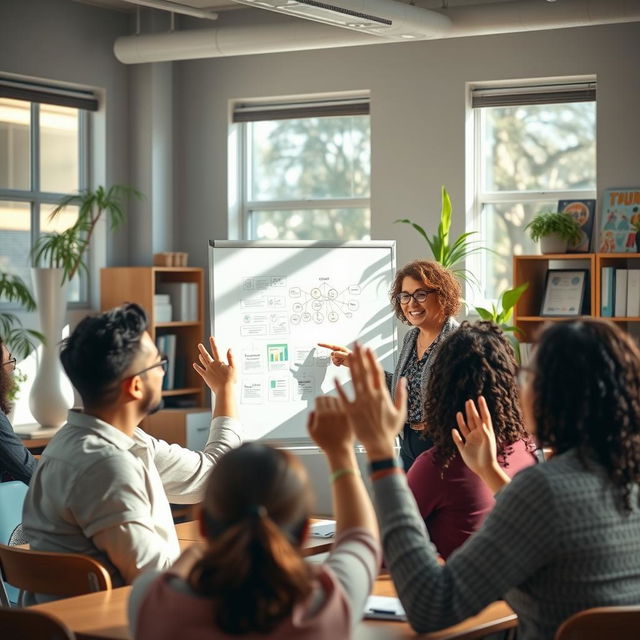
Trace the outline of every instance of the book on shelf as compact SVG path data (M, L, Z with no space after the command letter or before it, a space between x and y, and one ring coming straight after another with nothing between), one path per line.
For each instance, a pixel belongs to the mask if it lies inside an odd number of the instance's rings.
M640 317L640 269L628 269L627 284L627 317Z
M165 390L173 390L175 387L176 350L177 335L173 334L162 334L157 337L156 342L157 347L162 356L167 358L167 369L163 380L162 389Z
M601 253L637 253L635 224L640 224L640 187L634 188L607 189L603 193L602 205L600 217L600 234L598 246Z
M628 270L626 269L617 268L615 271L615 286L614 309L614 317L627 317L627 288Z
M614 305L614 279L615 275L613 267L602 267L601 282L601 308L600 313L601 317L613 317Z
M158 284L157 290L162 294L168 295L173 311L173 321L190 322L198 322L198 284L189 282L163 282Z
M580 227L581 238L577 243L571 244L568 248L568 253L587 253L590 249L594 223L596 208L596 199L582 199L578 200L572 199L568 200L560 200L558 203L558 211L570 215L577 223Z

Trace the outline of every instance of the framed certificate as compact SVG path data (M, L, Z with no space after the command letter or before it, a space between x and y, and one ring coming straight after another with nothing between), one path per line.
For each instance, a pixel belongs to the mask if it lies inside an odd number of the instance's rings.
M588 269L547 269L546 280L541 311L541 316L560 317L581 316L587 280Z

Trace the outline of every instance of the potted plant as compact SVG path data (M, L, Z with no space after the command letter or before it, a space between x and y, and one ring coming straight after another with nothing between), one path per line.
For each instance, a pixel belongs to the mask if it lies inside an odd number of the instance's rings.
M124 205L131 195L140 196L139 192L128 186L115 185L108 188L102 186L65 197L50 215L50 220L54 219L66 206L78 206L78 217L74 225L62 232L43 234L36 243L32 251L34 292L38 305L41 326L46 338L30 397L30 408L37 422L43 426L55 427L63 424L73 398L71 386L63 372L58 358L58 345L66 317L67 292L69 281L81 270L87 271L86 256L98 223L104 214L108 217L111 230L119 227L125 219Z
M43 340L42 334L33 330L24 328L19 318L13 312L3 311L0 315L0 337L14 355L25 358L35 349L35 340ZM11 303L17 303L27 311L33 311L37 306L27 285L19 276L7 273L0 272L0 300Z
M569 243L576 244L580 241L581 235L581 229L577 222L569 215L562 213L543 211L534 217L525 227L534 242L540 241L540 245L541 253L546 254L558 253L559 254L566 252Z
M476 280L472 273L459 266L468 256L485 248L481 246L473 246L477 243L469 238L477 232L466 232L460 235L455 241L451 242L449 237L452 215L452 206L449 194L443 185L441 191L441 209L439 226L436 234L430 235L419 225L408 219L399 219L394 222L409 224L424 238L436 262L449 269L463 281Z
M498 301L497 305L492 304L490 310L482 307L474 307L482 320L490 321L500 326L505 333L510 334L509 338L513 346L517 362L521 362L519 343L515 335L517 333L522 333L519 328L510 324L511 319L514 307L528 287L530 283L524 282L523 284L503 292Z

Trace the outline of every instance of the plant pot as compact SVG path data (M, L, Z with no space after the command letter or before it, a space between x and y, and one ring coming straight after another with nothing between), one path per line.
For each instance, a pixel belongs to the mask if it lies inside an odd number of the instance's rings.
M568 244L567 240L557 233L552 233L540 238L540 249L542 254L561 254L566 252Z
M36 421L44 427L53 428L58 427L66 422L68 410L73 406L74 395L72 386L62 368L59 357L59 348L66 317L68 282L62 284L63 268L33 268L31 271L41 330L45 338L40 355L36 374L29 398L30 409Z

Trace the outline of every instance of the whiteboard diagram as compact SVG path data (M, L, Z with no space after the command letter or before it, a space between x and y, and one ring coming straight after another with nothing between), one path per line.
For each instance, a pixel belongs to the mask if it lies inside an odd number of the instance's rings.
M386 367L392 370L396 339L395 322L388 295L395 269L394 243L352 243L329 245L302 242L277 245L270 243L240 243L215 241L210 244L210 270L212 331L221 347L233 349L239 371L238 391L240 418L250 439L263 438L280 441L306 441L306 417L317 395L333 392L336 377L349 386L349 369L331 366L329 350L317 346L318 341L349 345L359 339L376 350Z

